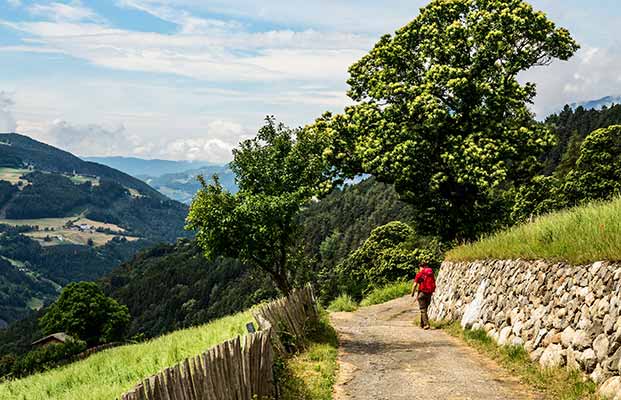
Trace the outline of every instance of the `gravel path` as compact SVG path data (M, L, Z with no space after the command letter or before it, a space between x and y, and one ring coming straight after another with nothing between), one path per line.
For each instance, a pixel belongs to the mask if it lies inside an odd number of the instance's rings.
M335 391L335 399L370 400L398 399L479 400L538 399L543 398L521 384L490 360L440 330L425 331L413 325L413 321L418 319L417 304L409 296L380 305L364 308L352 313L335 313L331 315L332 322L339 335L341 346L339 357L339 374Z

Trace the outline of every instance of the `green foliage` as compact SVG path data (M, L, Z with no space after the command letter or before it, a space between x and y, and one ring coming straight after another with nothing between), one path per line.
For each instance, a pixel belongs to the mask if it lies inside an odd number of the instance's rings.
M511 220L515 222L522 222L541 215L567 207L568 202L563 191L563 181L555 176L546 176L538 175L532 179L530 183L520 187L517 192L511 214Z
M570 106L566 105L562 111L546 118L546 125L550 126L554 133L556 138L554 147L546 153L544 175L549 175L554 174L562 178L573 168L580 152L580 146L588 134L598 129L621 124L621 105L617 104L610 107L604 107L601 109L586 109L580 106L574 110Z
M182 240L173 245L160 245L138 254L130 261L122 265L102 280L105 293L128 307L133 319L129 328L128 336L143 335L147 338L156 337L169 332L206 323L212 320L247 309L260 302L274 298L278 293L268 278L233 259L219 258L213 261L206 260L201 249L194 241Z
M333 300L330 303L328 307L328 311L333 312L350 312L354 311L358 308L358 304L350 295L346 294L341 294Z
M39 373L53 368L64 362L70 361L71 358L86 350L87 346L85 342L81 341L68 341L67 343L61 344L52 344L32 351L28 353L14 362L9 373L12 378L17 378L27 376L35 373Z
M418 238L413 228L403 222L395 221L373 230L370 236L361 247L350 254L337 268L343 290L350 294L358 300L371 289L394 282L403 278L413 277L416 273L421 262L427 263L433 267L439 265L441 258L439 246L436 241L429 241Z
M575 168L568 173L566 181L566 191L571 199L575 202L581 202L591 200L606 200L621 193L621 125L614 125L607 128L598 129L589 134L585 139L581 147L580 156L577 161Z
M330 188L330 181L320 151L321 145L303 130L293 130L268 117L265 124L254 139L244 141L234 152L234 160L230 165L237 178L239 193L233 194L225 191L218 182L208 185L203 180L203 187L197 194L192 204L187 220L187 227L197 231L197 241L208 257L225 256L239 259L242 263L256 267L269 274L281 292L286 295L291 289L292 274L298 266L294 261L298 251L295 245L299 228L298 214L303 207L310 203L312 197Z
M359 103L347 108L342 115L325 115L310 129L329 138L331 144L324 154L346 175L362 172L369 173L386 182L393 182L398 193L416 209L416 227L422 232L441 236L445 239L472 238L503 223L507 206L501 192L507 187L528 180L537 164L537 159L553 141L549 129L534 121L527 107L535 95L535 84L520 84L517 78L519 73L533 66L546 65L554 59L567 59L579 48L566 29L558 28L540 12L521 0L436 0L421 9L420 15L393 36L385 35L368 54L350 68L349 96Z
M546 259L552 261L564 261L579 265L602 260L617 261L621 260L621 226L618 219L621 214L621 199L618 198L610 202L599 202L558 212L540 217L529 223L521 224L510 229L488 236L477 242L460 246L448 252L445 258L450 261L466 261L488 259Z
M376 288L369 292L361 302L360 305L364 307L372 305L381 304L391 300L399 298L411 293L412 287L412 281L401 281Z
M334 386L336 381L338 346L338 340L335 330L330 326L329 319L326 313L322 312L320 320L308 331L308 342L307 349L302 353L291 359L285 361L284 368L278 375L278 382L282 391L281 396L282 400L332 400Z
M92 400L105 400L114 399L130 389L138 382L184 360L189 357L194 356L219 343L245 333L245 324L253 319L249 312L245 312L218 320L206 325L179 331L143 343L118 347L94 354L84 360L28 377L0 384L0 399L12 399L23 398L27 399Z
M92 344L112 342L122 339L130 322L130 315L126 306L120 304L115 300L106 296L98 285L92 282L71 283L64 288L59 298L48 310L40 320L42 330L47 334L61 331Z
M374 178L369 178L355 184L349 184L334 190L320 201L311 203L301 214L302 225L301 244L305 250L305 257L310 261L310 268L306 269L298 278L301 282L313 282L317 293L322 300L327 302L339 295L339 278L336 273L336 267L352 252L362 245L374 229L395 220L410 222L414 219L414 213L411 206L399 200L392 185L380 183Z

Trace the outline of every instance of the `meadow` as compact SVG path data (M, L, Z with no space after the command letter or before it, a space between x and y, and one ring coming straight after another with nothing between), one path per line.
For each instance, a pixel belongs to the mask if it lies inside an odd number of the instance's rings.
M253 320L249 311L217 320L205 325L178 331L147 342L119 347L97 353L84 360L29 377L0 384L0 399L31 400L108 400L116 398L142 380L191 356L196 355L219 343L245 333L245 324Z
M542 259L550 261L561 261L577 264L582 264L598 261L621 261L621 197L609 202L598 202L542 216L529 223L522 224L501 232L493 234L476 242L459 246L448 252L446 257L446 261L468 261L490 259L525 259L529 260Z

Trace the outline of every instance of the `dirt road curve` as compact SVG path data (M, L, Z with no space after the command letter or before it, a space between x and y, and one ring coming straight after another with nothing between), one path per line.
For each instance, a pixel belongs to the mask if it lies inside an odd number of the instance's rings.
M470 399L474 400L541 399L538 395L532 392L502 370L494 363L445 333L437 330L425 331L413 325L412 321L419 318L415 304L409 296L384 304L361 309L354 313L333 313L332 322L338 333L341 343L339 362L340 367L335 396L336 400L389 399L461 400Z

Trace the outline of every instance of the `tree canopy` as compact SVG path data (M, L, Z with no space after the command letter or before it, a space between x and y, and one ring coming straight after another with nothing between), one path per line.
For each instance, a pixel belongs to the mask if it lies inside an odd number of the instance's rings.
M70 284L64 288L59 298L39 321L44 334L48 334L63 331L76 338L85 341L90 345L116 341L122 339L130 322L130 315L126 306L120 304L115 300L105 295L100 287L95 282L81 282Z
M235 195L224 190L217 180L209 185L202 181L203 188L198 192L192 204L187 220L187 227L197 231L197 241L208 257L226 256L239 259L242 263L257 267L270 275L281 292L287 295L291 288L291 273L296 267L298 249L295 245L300 225L298 215L301 209L309 203L313 197L330 189L332 182L322 155L323 144L304 130L289 128L269 116L255 138L244 141L234 152L234 159L230 165L235 174L239 190Z
M535 84L518 82L518 74L532 67L546 65L555 59L567 60L579 48L566 29L559 28L543 14L521 0L435 0L421 10L420 15L393 35L384 35L370 52L350 68L349 95L357 103L338 115L325 114L310 129L330 139L330 145L325 154L344 176L352 176L358 173L370 173L382 181L394 184L402 199L412 204L417 210L417 229L425 233L440 235L445 239L472 238L483 231L489 230L507 213L500 191L530 179L538 159L554 139L548 129L534 120L527 107L536 94Z
M613 125L606 128L595 130L586 137L580 149L580 155L573 170L568 173L566 186L565 190L569 199L575 202L590 200L605 200L621 193L621 125Z
M394 221L374 229L367 240L356 250L349 255L337 268L341 286L345 291L359 299L368 289L394 282L401 279L414 276L421 262L427 263L434 267L440 266L441 252L438 243L418 237L414 229L405 223L398 221Z

